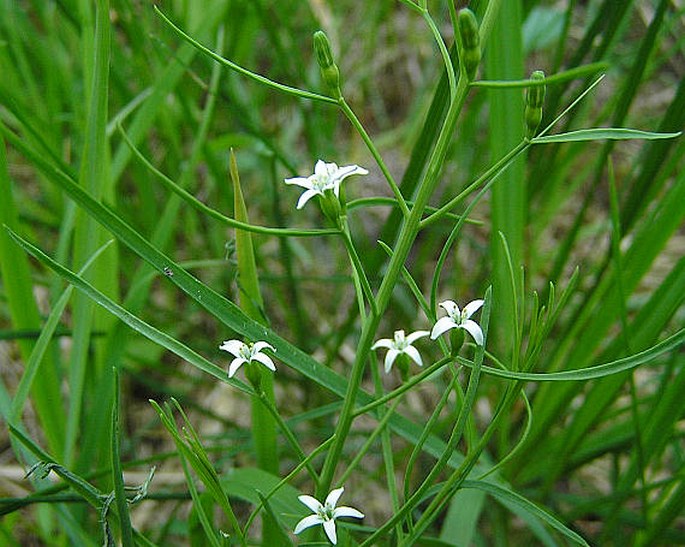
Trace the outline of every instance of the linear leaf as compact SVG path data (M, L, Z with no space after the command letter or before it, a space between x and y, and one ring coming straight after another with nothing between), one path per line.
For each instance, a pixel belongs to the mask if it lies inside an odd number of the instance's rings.
M505 370L486 366L481 367L483 373L503 378L538 382L583 381L601 378L629 370L650 362L659 356L680 346L685 342L685 327L649 349L627 357L610 362L582 369L568 370L550 373L530 373ZM471 362L459 360L463 364L470 367Z
M667 133L649 132L640 130L625 128L591 128L538 137L531 139L532 144L592 141L597 140L626 140L635 139L648 140L669 139L679 137L683 132Z

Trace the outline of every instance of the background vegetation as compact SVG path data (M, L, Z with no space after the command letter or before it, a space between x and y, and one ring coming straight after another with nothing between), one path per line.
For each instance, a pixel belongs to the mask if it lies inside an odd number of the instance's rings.
M393 195L365 140L335 104L288 95L217 62L182 38L148 3L125 0L0 0L0 297L0 411L7 427L2 427L0 544L95 545L114 538L126 545L221 545L245 533L249 543L290 545L295 523L307 513L295 496L315 493L316 476L332 452L337 481L352 463L342 502L364 511L366 519L339 526L340 544L497 545L587 543L594 544L666 545L685 544L685 488L683 316L685 294L683 138L535 144L508 165L454 233L457 216L442 216L419 233L404 264L411 276L399 278L374 338L389 337L394 330L429 329L442 299L464 303L491 293L482 318L488 334L484 364L493 368L475 379L468 366L442 369L391 402L358 416L337 455L330 440L344 404L355 403L346 391L368 312L343 240L335 234L303 238L235 230L229 219L303 231L331 229L313 202L297 212L298 192L282 179L310 174L316 160L365 166L371 174L345 181L351 239L375 295L388 273L388 256L378 239L395 249L403 213L390 199ZM364 126L406 199L411 201L434 167L440 171L429 205L440 208L523 141L524 87L471 86L441 162L432 157L454 97L430 24L432 20L458 65L450 8L445 1L410 6L410 1L161 1L160 10L189 35L225 59L282 83L329 97L312 49L312 34L323 28L333 45L345 100ZM680 132L685 122L684 6L680 0L505 0L489 27L477 80L523 80L536 68L550 75L576 69L569 77L547 83L544 128L605 72L606 77L551 130L552 134L592 127L629 127L665 133ZM225 378L230 356L217 350L222 340L267 340L277 348L273 386L274 418L246 383ZM369 354L357 408L402 385L398 372L378 375L376 357ZM443 455L446 466L416 503L404 505ZM420 344L425 366L443 358L445 346ZM454 476L458 481L434 511L430 504ZM458 364L481 366L469 345ZM469 6L483 22L489 2L482 0ZM458 442L446 445L457 423L464 427ZM265 501L277 482L295 470L289 481ZM262 504L254 525L246 529L247 516ZM609 362L593 376L581 370ZM229 149L238 162L230 178ZM429 306L422 311L414 285ZM452 209L463 213L473 197ZM326 541L314 532L303 541Z

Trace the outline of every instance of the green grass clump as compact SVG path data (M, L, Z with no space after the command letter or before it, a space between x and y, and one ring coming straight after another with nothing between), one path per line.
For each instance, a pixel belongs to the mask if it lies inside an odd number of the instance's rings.
M112 0L89 2L0 2L0 340L4 364L0 378L0 410L4 423L6 481L0 496L2 544L97 545L450 545L589 544L670 545L684 543L685 489L681 427L685 389L683 309L685 274L682 246L685 188L681 131L685 122L682 9L672 2L482 0L469 2L389 1L363 2L177 2L155 6Z

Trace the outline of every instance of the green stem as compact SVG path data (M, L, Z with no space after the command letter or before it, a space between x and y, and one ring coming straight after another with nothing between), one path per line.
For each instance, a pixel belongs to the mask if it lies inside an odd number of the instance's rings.
M340 108L359 134L376 161L384 176L388 182L400 208L405 218L408 216L409 212L406 202L399 188L387 167L374 143L353 111L342 97L337 101Z
M453 374L452 380L450 382L448 388L444 390L443 394L434 409L429 419L426 423L417 442L414 447L408 461L405 469L404 482L404 495L405 499L410 499L410 494L409 490L411 481L411 475L416 461L422 453L422 448L429 436L435 423L439 417L444 407L447 403L450 395L457 382L459 377L457 374Z
M420 225L421 229L425 228L441 218L473 192L484 182L498 175L502 172L521 154L532 144L528 140L523 140L514 148L493 165L477 179L436 211L421 221Z
M353 418L365 414L374 409L398 397L420 383L443 367L451 361L452 357L444 357L424 370L424 371L405 382L401 386L381 397L368 404L361 407L353 411Z
M283 486L295 477L305 466L309 466L312 459L330 445L333 440L332 436L322 443L308 456L299 464L285 477L265 495L249 516L243 530L243 534L246 538L250 528L254 520L262 509L264 501L268 500L270 498Z
M401 399L394 400L391 406L383 416L376 428L368 437L364 444L357 452L345 471L342 473L338 482L342 485L347 480L363 457L367 452L380 433L383 431L398 405Z
M422 483L400 509L389 520L362 543L360 547L371 545L411 511L415 506L423 500L426 493L447 464L463 435L464 429L471 412L472 407L475 401L476 392L479 385L484 354L484 346L478 346L466 393L463 399L463 403L446 447L438 460ZM482 316L484 344L487 340L488 323L491 305L490 303L492 291L488 289L485 296L486 302ZM411 536L414 540L418 536L418 532L414 531ZM420 527L421 519L417 523L416 528Z
M428 9L422 9L422 16L432 33L441 55L444 63L449 85L451 98L454 99L457 92L457 88L456 77L453 64L452 64L449 53L440 33L440 32L429 12Z
M336 440L328 454L323 468L319 494L324 495L329 489L348 434L354 417L353 412L356 395L359 389L367 358L382 315L388 305L397 281L401 275L403 266L420 227L420 222L424 209L438 182L457 119L465 100L469 88L464 78L459 80L456 99L449 106L444 124L432 153L424 179L419 186L415 205L410 212L409 216L404 218L400 230L397 247L389 263L387 273L382 282L376 298L377 313L371 315L364 323L339 420L336 429Z
M340 219L341 225L341 232L351 263L356 280L358 281L363 295L368 300L371 310L372 315L376 315L378 311L374 295L362 264L351 237L349 226L346 216L342 215ZM362 300L360 313L364 316L363 298Z
M458 469L453 472L438 492L417 522L414 532L405 545L409 547L412 541L419 537L434 518L437 511L453 493L456 488L464 481L477 462L490 439L496 430L501 419L506 416L505 410L509 408L521 388L521 384L517 382L508 389L494 417L477 445L466 457Z

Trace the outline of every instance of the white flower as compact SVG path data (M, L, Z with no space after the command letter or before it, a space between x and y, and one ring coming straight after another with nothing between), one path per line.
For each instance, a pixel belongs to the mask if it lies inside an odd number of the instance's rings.
M357 174L362 175L368 174L367 170L356 165L352 165L340 167L334 163L326 163L322 160L318 160L315 165L314 174L307 177L298 177L285 179L285 184L294 184L306 189L299 198L297 205L297 209L301 209L311 198L317 195L323 196L326 190L332 190L336 197L339 197L339 191L340 185L346 177Z
M258 341L252 344L246 344L238 340L229 340L224 342L220 345L220 349L230 353L235 357L229 365L228 373L228 377L232 378L241 366L246 363L250 363L253 361L257 361L271 370L275 372L276 368L272 360L269 356L262 352L266 347L275 352L275 348L268 343L263 341Z
M473 338L478 345L483 345L483 333L481 327L474 321L469 318L485 303L481 298L468 303L461 312L455 301L449 300L444 301L439 304L447 313L447 316L440 318L435 324L431 332L430 338L435 339L448 330L455 328L466 330Z
M304 494L297 498L314 513L300 520L295 527L294 533L297 534L308 528L322 523L325 533L334 546L337 542L337 538L335 522L337 518L343 517L364 518L364 515L356 509L344 506L336 507L337 502L345 489L342 487L331 491L328 495L323 506L316 498Z
M388 348L385 358L385 372L388 373L397 357L402 354L407 354L418 366L422 366L422 359L418 351L412 345L416 340L429 335L428 331L419 330L405 337L404 330L399 330L394 332L394 339L380 339L370 348L374 350L378 348Z

